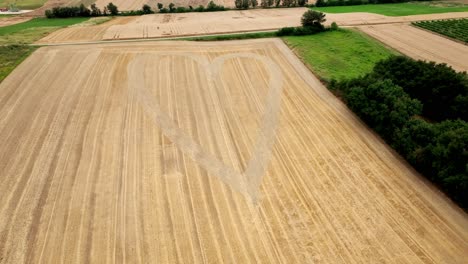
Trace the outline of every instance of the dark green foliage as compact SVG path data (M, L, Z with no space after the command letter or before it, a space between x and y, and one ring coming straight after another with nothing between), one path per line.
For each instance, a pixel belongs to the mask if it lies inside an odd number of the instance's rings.
M235 0L235 6L237 9L241 9L242 7L243 0Z
M404 91L400 86L396 85L390 80L382 80L370 78L364 78L355 83L351 82L354 86L349 87L344 95L349 107L354 111L368 124L372 127L385 139L392 140L396 131L401 127L405 125L412 116L417 115L421 113L422 105L418 100L412 99Z
M252 8L253 7L254 8L258 6L258 1L256 0L250 0Z
M301 23L303 27L314 27L321 26L321 22L322 23L326 21L325 16L327 16L323 13L318 11L311 10L307 10L303 15L301 19Z
M300 36L311 35L326 31L327 29L322 25L316 25L318 26L298 27L286 27L279 29L276 33L277 36Z
M294 35L295 29L297 28L293 27L284 27L280 29L277 32L277 36L290 36Z
M222 11L226 10L224 6L218 5L217 5L212 1L210 1L207 6L205 10L206 11L210 12L213 11Z
M168 7L169 7L169 12L172 12L170 13L175 12L176 8L175 10L175 4L174 3L170 3Z
M150 14L155 13L150 9L152 8L148 5L146 4L142 6L142 13L145 14Z
M391 79L393 82L403 87L410 96L419 100L424 104L423 115L428 118L434 120L439 121L447 119L455 119L459 118L468 121L468 77L466 73L458 73L451 68L444 64L438 64L431 62L416 61L409 58L400 56L401 57L392 57L387 60L381 61L375 66L374 73L378 76Z
M157 3L157 6L158 10L162 9L163 8L163 4L161 3Z
M102 15L100 14L102 14L100 9L95 5L97 4L92 4L91 7L91 16L95 17L100 16Z
M334 81L329 84L330 89L337 91L342 95L350 108L378 133L413 166L430 180L440 186L450 197L464 208L468 207L467 195L468 191L468 123L460 119L454 120L448 120L446 114L455 109L449 102L455 102L454 98L458 98L457 92L466 93L466 87L459 83L466 85L466 73L455 73L449 66L413 60L408 58L396 56L380 62L375 67L373 72L360 78L339 82ZM431 123L421 118L421 113L426 114L428 104L433 104L437 102L446 102L445 108L439 108L438 123ZM467 102L453 105L466 108ZM457 109L458 113L465 111L465 109ZM438 111L428 111L432 114Z
M339 28L336 22L332 22L331 27L330 25L330 30L338 30Z
M82 4L78 7L56 7L51 10L47 10L46 9L45 14L47 18L59 18L80 17L87 17L91 16L91 11Z
M114 15L113 16L120 14L119 13L118 7L111 2L106 6L108 11L109 11L110 15Z
M198 7L193 10L196 12L204 12L205 10L204 6L203 5L199 5Z
M298 0L297 2L299 6L305 6L308 1L309 0Z

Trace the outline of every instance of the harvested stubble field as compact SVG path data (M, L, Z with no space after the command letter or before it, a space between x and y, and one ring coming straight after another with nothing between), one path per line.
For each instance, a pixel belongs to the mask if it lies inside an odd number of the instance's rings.
M463 263L468 257L468 220L466 215L404 163L319 82L279 39L213 43L169 42L50 47L42 47L16 69L0 86L0 194L0 261L7 263L79 263L148 263Z
M37 43L44 44L79 42L102 40L137 39L189 36L213 34L271 30L275 30L284 27L299 26L301 17L307 8L283 8L281 9L259 9L253 10L198 13L157 14L135 17L115 18L110 22L95 27L69 28L57 31ZM341 26L350 26L376 24L406 22L426 20L468 17L468 12L463 13L451 13L427 15L421 15L398 17L388 17L381 15L366 13L334 14L327 14L327 25L335 21Z
M448 64L458 71L468 71L468 46L462 44L424 30L405 24L388 24L384 25L361 26L357 28L391 47L412 58Z

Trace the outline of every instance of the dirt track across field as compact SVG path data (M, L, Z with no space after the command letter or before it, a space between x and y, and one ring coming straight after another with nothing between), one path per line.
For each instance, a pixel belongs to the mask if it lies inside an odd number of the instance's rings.
M468 217L405 164L316 79L279 39L247 41L214 43L168 42L52 47L41 47L0 84L0 229L0 262L7 263L279 263L464 263L468 257Z
M157 38L200 35L270 30L291 26L299 26L301 17L307 8L284 8L282 9L264 9L237 11L198 13L158 14L127 18L115 18L112 23L108 23L94 27L78 28L66 28L55 32L38 42L42 44L85 42L100 40L111 40ZM350 26L389 23L402 23L410 21L417 21L431 19L439 19L468 17L468 12L452 13L398 17L389 17L381 15L368 13L327 14L327 25L335 21L341 26ZM95 35L89 33L96 31L102 32Z
M360 26L359 29L389 46L412 58L424 60L433 61L440 63L446 63L451 66L456 70L461 71L468 71L468 46L449 39L415 27L404 24L388 24L384 25Z
M8 26L16 24L25 22L31 19L30 17L25 17L13 16L11 17L0 17L0 27Z

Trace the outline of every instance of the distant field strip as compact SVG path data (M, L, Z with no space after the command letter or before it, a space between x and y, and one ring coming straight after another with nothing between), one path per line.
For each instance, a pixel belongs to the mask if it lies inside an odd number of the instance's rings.
M430 2L428 3L399 3L377 4L346 6L317 7L312 8L326 13L348 13L363 12L374 13L389 16L404 16L424 14L431 14L453 12L468 12L468 5L455 5L450 6L435 2L435 4Z
M44 47L37 50L0 84L0 249L0 263L356 263L465 263L468 256L468 216L411 169L325 88L279 39L258 40L225 42L188 42L184 41L51 47ZM253 189L258 199L250 199Z
M452 41L448 39L417 28L409 25L401 24L390 24L386 25L358 26L359 29L387 45L412 58L448 64L458 71L468 71L468 46Z
M459 20L453 19L455 20L440 20L430 21L414 22L413 25L432 31L463 42L468 43L468 19L457 19Z

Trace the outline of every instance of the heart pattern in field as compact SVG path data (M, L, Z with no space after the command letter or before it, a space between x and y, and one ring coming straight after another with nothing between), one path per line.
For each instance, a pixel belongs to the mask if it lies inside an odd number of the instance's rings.
M127 66L129 95L139 102L147 116L151 118L169 140L180 150L208 172L210 176L217 177L233 190L241 193L256 204L259 198L259 189L270 159L279 118L283 80L282 70L268 57L252 53L231 53L209 58L208 54L202 55L180 52L147 52L143 54L136 54ZM215 154L212 146L216 145L219 153L224 151L218 146L225 146L239 152L238 140L253 133L253 139L248 147L249 157L241 161L241 155L234 156L234 163L226 164L227 159ZM225 141L215 144L197 139L197 132L212 141ZM241 91L233 89L232 82L241 82L245 88ZM233 131L240 128L250 131L233 135ZM231 116L237 114L237 124L233 124ZM235 110L242 106L244 110L240 115ZM250 75L261 81L252 83ZM185 122L192 124L187 127L180 125ZM264 85L264 94L258 93ZM215 130L220 133L209 133ZM233 155L228 154L230 161ZM248 116L250 110L253 116ZM234 167L233 164L242 164ZM167 73L163 76L160 72Z

